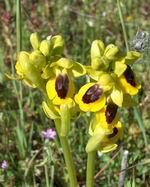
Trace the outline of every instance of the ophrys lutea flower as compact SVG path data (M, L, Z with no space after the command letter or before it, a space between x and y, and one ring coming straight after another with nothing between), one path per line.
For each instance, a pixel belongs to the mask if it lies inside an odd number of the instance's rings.
M81 110L86 112L90 111L92 112L96 112L102 109L105 105L106 101L106 97L105 92L109 91L111 89L113 85L113 81L110 75L109 74L103 73L99 78L98 82L94 82L88 83L81 87L78 93L76 94L75 99L76 103L78 104Z
M130 66L128 65L126 69L123 73L119 78L119 82L123 91L128 94L131 95L136 95L141 87L141 86L138 81L137 78L136 78L134 73Z
M96 113L96 124L99 124L100 123L102 128L107 129L111 129L116 125L119 120L119 116L117 110L118 112L118 106L112 102L109 103L102 109Z
M72 78L67 72L64 68L62 71L58 70L57 69L56 77L52 78L49 79L46 85L47 94L50 100L52 100L52 103L55 105L60 105L64 103L68 103L68 104L72 102L74 100L72 100L74 92L74 84Z
M130 95L134 95L138 93L138 91L140 88L141 87L131 67L132 64L138 60L141 56L142 55L138 52L134 51L130 51L125 55L127 56L122 57L114 62L113 63L112 68L115 74L117 75L118 79L118 83L120 83L122 90L126 93Z
M121 140L122 140L123 134L123 130L122 125L120 121L119 121L110 129L106 129L101 126L103 124L99 123L96 125L93 123L91 123L89 131L89 133L91 136L87 144L86 149L87 152L91 152L96 150L104 153L112 151L116 149L118 145L120 139Z
M55 62L52 63L48 66L46 68L43 74L44 79L45 78L49 78L49 79L46 85L47 95L54 105L60 105L66 103L70 104L69 103L73 102L73 97L75 88L74 87L74 78L77 77L81 76L85 74L85 70L83 66L83 65L73 61L66 58L61 58ZM51 73L50 75L48 72L49 68Z

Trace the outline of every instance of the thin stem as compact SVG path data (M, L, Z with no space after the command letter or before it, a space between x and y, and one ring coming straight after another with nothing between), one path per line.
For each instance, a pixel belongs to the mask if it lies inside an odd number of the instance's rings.
M17 52L19 53L22 49L22 36L21 21L22 23L21 16L21 2L20 0L16 0L16 31L17 47ZM19 86L19 91L16 92L19 92L18 104L19 106L20 116L20 120L21 126L23 129L24 123L24 117L23 113L22 100L21 102L22 98L22 86L20 81ZM13 66L12 69L13 69L15 68ZM13 70L13 72L14 74L14 70Z
M134 114L135 118L138 123L139 127L141 128L144 140L145 145L147 148L148 143L144 127L144 125L141 114L139 108L140 107L134 107ZM124 38L126 46L127 51L129 51L129 46L128 41L127 34L124 21L122 12L120 4L120 0L117 0L117 4L119 13L120 20L122 27Z
M96 152L94 151L89 153L88 154L87 165L86 180L86 187L94 187L94 176L95 166L95 162Z
M127 34L124 21L123 17L122 8L121 10L120 0L117 0L118 11L119 13L120 20L122 27L124 38L127 51L129 51L129 47L128 42Z
M53 187L54 181L54 176L55 168L53 164L51 167L51 174L50 187Z
M22 36L21 21L21 1L20 0L16 0L16 23L17 37L17 52L21 51L22 49Z
M46 187L49 187L50 185L49 180L48 167L46 165L44 166L45 172L46 183Z
M16 93L18 96L17 98L19 110L20 116L20 121L19 125L20 124L18 128L18 132L21 132L18 134L22 134L22 140L23 138L22 142L19 142L23 150L24 150L21 157L24 158L25 158L26 147L27 147L25 134L24 131L24 116L22 102L22 86L20 81L19 85L19 89L18 91L16 83L17 82L13 81L14 88ZM17 53L19 53L21 51L22 47L22 36L21 21L22 23L21 16L21 0L16 0L16 31L17 47ZM12 72L14 76L14 65L12 62L11 67L12 65Z
M78 186L77 181L75 169L72 157L70 148L68 143L67 138L66 136L60 136L60 131L61 121L59 120L55 120L55 123L56 127L60 140L63 151L64 157L68 172L70 183L70 187L76 187Z

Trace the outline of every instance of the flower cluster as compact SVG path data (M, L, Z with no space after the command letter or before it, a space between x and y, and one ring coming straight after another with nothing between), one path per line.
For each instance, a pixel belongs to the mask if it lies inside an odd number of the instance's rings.
M130 106L135 103L131 96L137 94L139 89L140 89L140 85L132 69L131 65L139 58L140 58L141 54L135 51L130 51L125 54L121 54L118 47L112 44L105 47L104 43L100 40L96 40L92 42L91 51L91 66L87 67L86 69L91 81L80 88L79 92L76 94L75 99L76 103L79 105L80 109L86 112L95 112L94 117L90 123L89 134L91 135L85 151L90 152L95 150L99 150L102 152L106 152L116 149L118 141L122 139L123 133L122 125L119 119L118 111L119 107L125 107Z
M122 125L119 119L118 108L130 106L134 103L132 96L138 93L140 85L132 69L132 65L136 60L140 58L141 54L135 51L130 51L125 54L122 54L117 46L111 44L105 47L104 43L100 40L93 41L91 48L91 66L85 66L71 59L66 58L63 53L64 45L64 39L59 35L46 37L48 38L44 40L40 40L37 34L33 33L30 38L31 44L33 48L33 51L29 53L25 51L19 53L16 65L16 70L20 80L21 78L27 85L39 88L43 92L46 99L42 104L44 111L49 118L55 119L60 118L63 112L61 108L65 109L64 105L67 105L71 114L75 113L77 107L84 112L93 112L94 114L89 127L89 133L91 136L88 142L86 149L87 152L98 150L105 152L113 150L117 147L117 142L121 139L123 134ZM85 75L89 76L90 81L81 87L76 94L75 79L76 78Z

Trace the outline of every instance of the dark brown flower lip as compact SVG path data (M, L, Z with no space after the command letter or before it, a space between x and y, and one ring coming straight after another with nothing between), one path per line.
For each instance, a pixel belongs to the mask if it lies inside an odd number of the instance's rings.
M113 133L106 136L109 138L112 138L117 135L118 131L118 130L115 126L113 129Z
M117 113L118 106L113 103L109 103L106 108L105 114L106 118L106 122L109 124L111 124L115 117Z
M134 87L136 87L135 77L133 72L129 65L128 64L126 71L125 69L124 75L126 79L127 82Z
M67 95L69 88L69 79L67 75L66 74L64 75L59 74L56 78L55 84L55 88L58 95L61 99L65 99Z
M98 84L94 84L96 85L91 86L86 92L82 98L82 101L87 104L94 102L100 98L100 97L103 93L102 87L101 89Z

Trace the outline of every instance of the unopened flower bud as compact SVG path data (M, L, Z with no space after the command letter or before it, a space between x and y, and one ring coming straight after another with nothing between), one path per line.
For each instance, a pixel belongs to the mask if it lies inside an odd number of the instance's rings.
M101 40L95 40L92 42L91 51L91 59L97 57L102 57L104 52L105 45L104 44Z
M118 53L119 49L118 47L112 44L111 44L107 46L105 50L104 55L106 58L106 59L111 60L113 60L114 59L116 54Z
M18 60L22 69L23 73L26 71L28 71L29 65L29 53L25 52L26 51L22 51L19 53Z
M33 48L35 50L39 49L40 44L40 40L37 33L32 33L30 36L30 41Z
M91 65L94 70L98 70L100 66L102 63L101 64L102 60L101 62L100 58L96 57L92 59L91 60Z
M44 56L48 56L50 54L50 50L52 47L50 43L51 42L47 40L43 40L40 45L40 50L43 54Z
M29 83L29 84L34 85L44 91L45 91L45 79L44 81L41 77L40 71L34 66L33 65L31 62L30 57L29 59L29 54L26 52L22 51L22 53L21 51L18 57L18 67L17 65L18 69L17 70L18 72L20 67L20 70L23 75L23 79Z
M38 50L36 50L32 52L29 57L31 62L34 66L40 70L44 67L45 67L46 63L46 59L44 55Z
M53 48L52 55L58 55L62 54L64 47L64 40L62 36L61 35L57 35L53 37L52 38L51 40L53 44Z

